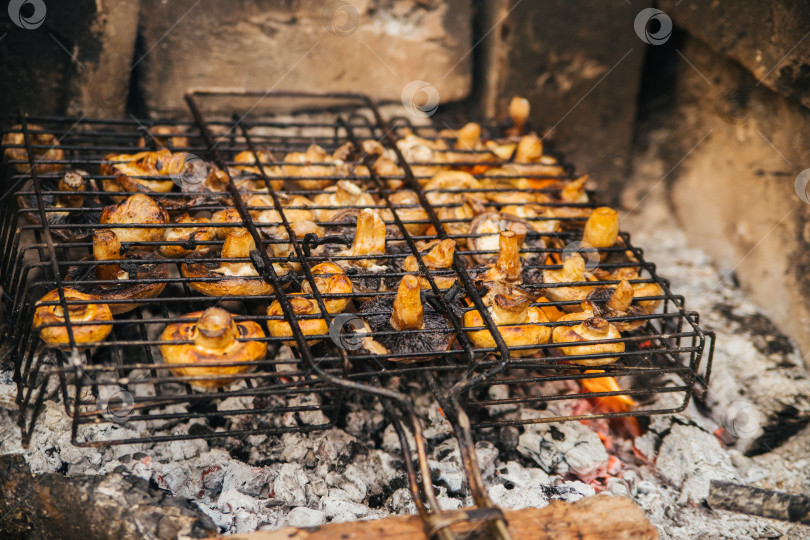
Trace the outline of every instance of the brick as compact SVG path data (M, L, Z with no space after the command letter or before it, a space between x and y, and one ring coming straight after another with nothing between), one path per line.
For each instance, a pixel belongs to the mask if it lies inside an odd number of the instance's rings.
M429 0L396 2L389 0L363 0L320 2L308 1L271 3L258 0L242 0L238 2L207 2L143 0L141 25L145 54L138 66L139 89L146 111L151 114L171 114L186 110L182 95L189 88L218 87L255 89L364 92L380 99L400 101L404 87L413 80L423 80L435 87L442 102L458 100L468 95L471 82L472 8L470 0Z
M754 0L715 1L711 2L700 0L662 0L659 7L670 16L676 24L702 40L714 50L733 59L750 71L761 84L800 101L804 105L810 107L810 38L808 34L810 19L807 2L799 0L773 0L765 2Z

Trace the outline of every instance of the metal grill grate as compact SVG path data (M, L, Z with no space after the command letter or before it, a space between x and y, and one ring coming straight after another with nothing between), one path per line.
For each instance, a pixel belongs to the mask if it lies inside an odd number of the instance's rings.
M379 396L390 413L400 409L417 435L417 452L424 458L424 441L408 394L390 389L392 380L418 377L429 385L456 430L477 504L489 507L474 463L470 425L477 427L677 412L685 408L697 383L707 383L712 350L701 375L701 361L709 334L698 327L698 314L689 311L624 232L615 246L582 252L583 226L594 205L592 193L568 197L580 184L571 167L549 152L530 174L502 147L463 144L464 135L393 118L387 123L371 101L359 95L201 92L187 96L193 122L94 121L26 116L5 119L6 125L21 124L21 141L4 140L0 273L8 315L7 341L14 364L24 441L29 440L53 379L58 380L58 395L73 420L72 442L82 446L329 429L339 417L342 401L354 390ZM58 293L48 305L62 307L93 305L93 301L66 298L67 288L103 290L120 282L95 275L92 233L109 227L98 223L103 209L131 192L111 190L110 156L160 147L189 154L169 193L149 193L176 217L184 211L202 217L227 208L238 211L239 223L205 224L219 231L244 226L258 249L243 257L222 257L223 237L123 242L124 253L180 247L199 263L252 265L258 274L247 281L273 286L263 294L207 296L195 284L217 284L219 277L190 277L181 270L190 259L181 255L163 256L169 276L137 277L137 261L129 270L128 286L166 283L163 293L151 299L111 299L107 305L131 310L113 317L111 334L101 343L78 346L74 336L84 325L67 317L65 346L45 349L32 323L38 300L53 289ZM638 328L590 344L623 344L625 351L567 355L565 343L507 346L489 309L479 261L498 257L497 231L472 229L472 221L508 206L529 226L521 252L525 290L533 293L530 309L575 310L579 300L537 300L560 290L618 287L617 270L635 269L629 281L634 287L657 283L659 292L633 301L661 303L655 311L636 310L607 320ZM236 382L213 391L194 389L222 375L179 375L162 361L160 332L182 315L215 306L227 308L237 322L253 321L264 329L268 355L251 369L228 376ZM638 405L627 411L586 410L580 413L529 419L502 419L490 412L504 405L613 397L631 397ZM439 323L421 330L394 330L387 322L400 280L409 272L422 278L425 318ZM386 222L385 254L352 254L358 215L370 207ZM572 247L595 260L586 280L552 283L543 281L544 272L560 270ZM325 261L339 264L354 285L351 293L320 292L313 268ZM82 204L66 211L57 184L67 170L84 169L94 181L72 195L84 198ZM315 197L348 180L370 197L357 202L317 203ZM550 384L614 376L620 389L591 392ZM193 167L205 163L207 174L215 166L226 172L219 191L202 191ZM451 239L457 244L451 266L437 267L426 253L439 241ZM478 181L470 185L431 182L438 171L467 171ZM263 151L272 156L250 175L235 171L237 154L259 161ZM87 425L112 422L120 411L128 429L86 432ZM435 508L425 459L419 459L428 506ZM678 407L660 407L652 398L661 392L678 395ZM293 303L303 297L318 305L313 315L301 315ZM407 344L403 349L382 354L370 341ZM304 233L298 228L302 211L318 215ZM510 396L494 399L488 391L494 385L507 385ZM195 222L149 225L156 229L191 229ZM594 368L571 362L613 358L617 361ZM268 326L287 323L287 337L268 335ZM301 156L315 143L323 150L321 161ZM181 433L171 428L192 419L199 429ZM417 474L407 459L412 491L418 502ZM465 315L475 309L481 316L477 325L465 327ZM549 329L577 324L542 321L529 325ZM353 335L347 326L369 323L369 333ZM340 315L326 306L341 299L349 304ZM479 344L482 329L492 336L490 347ZM302 333L302 328L325 323L315 335ZM35 136L39 133L56 135L59 144ZM409 456L402 426L394 423ZM167 176L133 177L166 182ZM269 316L265 309L275 301L278 309ZM110 408L110 392L122 403ZM170 126L174 132L166 135L157 126ZM488 127L494 141L500 127ZM136 224L117 229L143 229Z

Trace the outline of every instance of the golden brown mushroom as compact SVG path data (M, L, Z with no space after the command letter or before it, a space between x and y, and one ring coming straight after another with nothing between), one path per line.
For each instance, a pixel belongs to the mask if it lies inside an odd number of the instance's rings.
M424 249L420 250L420 254L425 265L429 270L447 270L452 268L456 244L455 240L449 239L438 241L428 244ZM450 277L434 274L432 277L438 288L443 289L451 287L457 280L456 276ZM403 267L406 272L416 273L420 272L419 265L417 259L414 255L409 255L404 259ZM422 289L427 289L431 288L429 280L422 276L418 276Z
M165 147L155 151L146 151L135 154L110 154L105 157L100 169L102 175L114 177L101 179L104 190L112 192L126 191L148 193L169 193L176 184L169 175L170 165L173 171L178 165L175 161L172 165L173 153ZM161 176L165 178L150 178Z
M236 208L227 208L214 212L210 221L216 224L223 224L227 223L236 225L233 227L225 227L223 226L215 227L217 238L221 240L225 239L229 233L234 232L242 228L244 224L241 216Z
M395 192L388 197L393 209L392 211L404 222L404 228L412 235L423 235L430 225L427 213L421 205L417 194L410 190L400 190Z
M522 247L529 232L534 230L530 222L513 215L495 212L486 212L479 215L470 223L468 232L471 237L467 242L473 253L471 254L476 263L483 265L491 265L499 255L493 252L499 250L502 242L500 233L504 231L512 231L516 233L518 240L518 251ZM529 251L524 254L525 258L536 258L545 245L542 239L534 235L528 246Z
M302 188L306 190L321 190L332 184L335 176L346 176L350 171L350 166L340 159L327 153L324 149L316 144L312 144L305 152L292 152L286 155L284 159L283 171L286 176L295 178L295 182ZM321 177L329 177L324 179Z
M169 220L168 213L162 206L147 195L137 193L130 196L120 203L105 207L100 218L100 223L112 226L127 224L149 225L154 224L167 224ZM161 240L163 236L163 228L139 227L116 228L110 227L116 235L120 242L155 242ZM145 246L141 248L150 250L155 248L152 246Z
M547 269L543 270L543 280L544 284L572 283L587 282L588 281L585 275L585 260L577 253L573 253L571 256L564 260L562 268L557 270L551 269ZM546 297L555 302L577 301L577 305L565 305L561 308L569 312L578 310L579 305L593 289L592 287L572 285L557 287L546 287Z
M514 96L510 102L508 111L513 124L512 128L508 132L508 134L516 136L524 135L523 134L525 130L526 122L530 114L531 107L529 101L525 98Z
M351 207L364 208L375 207L377 203L372 196L364 191L360 186L347 180L339 180L336 185L328 187L322 192L314 196L313 201L313 205L317 207L326 207L314 209L315 221L321 222L325 222L332 218L338 211L337 209L343 207Z
M523 280L523 269L520 254L521 246L525 237L525 231L523 237L517 232L513 230L500 231L499 238L499 252L495 264L486 271L481 277L482 280L489 281L504 281L510 283L521 283Z
M216 261L216 251L210 249L194 251L181 266L181 272L183 276L190 279L189 287L207 296L251 296L272 294L274 288L261 277L251 261L250 252L256 249L255 241L247 230L241 229L228 234L222 248L220 258L225 259L239 258L244 260L236 261ZM282 274L282 268L278 266L277 271ZM206 281L195 281L204 277Z
M75 303L79 301L100 301L99 297L83 293L67 287L63 289L68 311L68 317L70 321L74 342L78 347L84 344L104 341L112 329L112 324L106 324L113 320L112 312L105 303ZM49 347L66 347L70 346L65 314L61 304L58 290L52 290L38 301L33 320L33 327L40 330L40 337ZM56 305L40 305L48 302L56 302ZM55 325L43 327L50 324Z
M179 258L187 256L195 250L205 246L197 246L196 242L200 241L205 242L213 240L216 236L217 230L213 227L203 226L211 222L206 218L192 218L187 212L175 218L174 222L183 226L163 229L163 240L168 244L162 244L159 248L159 253L165 257L170 258ZM173 242L184 242L184 244L176 244Z
M164 125L156 125L148 128L148 133L151 139L155 144L158 149L166 147L179 148L184 148L190 145L189 138L183 135L186 130L180 126ZM144 148L148 146L147 141L144 137L140 137L138 141L138 147Z
M350 297L342 296L335 298L329 298L330 295L350 295L353 291L352 283L343 271L342 267L330 262L325 262L312 267L311 272L313 276L313 280L320 294L328 296L323 301L329 314L341 313L347 307L351 300ZM303 293L311 294L313 291L310 283L306 280L301 287Z
M204 311L190 313L182 316L181 321L167 325L159 339L170 343L159 345L165 363L172 365L190 364L188 366L171 368L172 373L179 377L205 377L205 379L189 381L189 385L206 390L224 387L234 382L236 375L250 371L255 367L246 362L255 362L264 359L266 355L266 344L262 340L265 335L260 325L253 321L245 321L235 322L228 311L217 307L211 307ZM210 365L218 363L241 363L241 365ZM191 340L192 343L173 343Z
M115 315L128 312L143 305L139 303L121 302L111 302L117 300L148 299L158 297L165 288L168 275L168 266L151 252L129 250L125 253L115 232L108 229L100 229L93 232L93 257L82 259L85 261L94 260L96 264L92 276L86 271L91 267L82 265L70 267L64 279L72 285L107 302L111 311ZM103 280L109 283L84 285L81 282L88 279Z
M252 151L247 151L239 152L234 158L235 165L234 169L240 173L244 173L261 176L262 171L269 180L270 186L275 191L282 191L284 180L279 178L285 174L279 165L262 165L276 163L276 158L269 152L258 150L255 156ZM260 189L264 187L262 179L258 179L253 187ZM256 156L257 154L262 168L257 165Z
M530 346L542 344L547 342L551 333L551 329L541 324L550 322L544 312L538 307L530 306L531 300L521 295L511 296L496 294L489 309L490 315L505 343L510 348L510 355L517 357L527 356L537 353L539 349L512 349L516 347ZM488 329L484 328L480 330L468 330L470 339L477 347L486 348L496 348L496 342ZM479 311L473 309L464 313L463 321L465 328L470 329L485 326L484 320Z
M635 283L631 284L634 294L634 299L644 310L648 314L655 312L662 303L662 299L645 300L646 297L663 296L664 292L660 285L654 282L647 283ZM623 267L618 269L606 279L627 280L638 280L642 279L637 268Z
M34 162L53 161L61 161L65 160L65 154L55 134L45 132L41 126L34 124L28 124L29 138L34 155ZM2 145L5 149L5 158L10 161L20 161L12 165L16 171L22 173L29 173L30 167L22 125L18 124L12 127L10 131L2 136ZM60 163L37 163L36 172L40 174L61 171L64 165Z
M559 350L566 356L618 354L624 352L625 346L624 342L596 344L586 344L590 341L617 339L622 337L618 329L606 320L600 317L593 317L584 320L579 324L573 326L561 325L554 328L552 335L553 342L560 345ZM576 364L588 366L599 366L614 363L619 357L603 357L572 360ZM580 313L573 313L560 318L557 322L580 321ZM572 345L580 342L582 345Z
M607 207L600 207L593 210L584 227L583 242L596 248L604 248L611 247L615 244L618 237L619 225L618 213L614 209Z
M368 258L340 261L350 266L381 270L384 268L377 266L377 259L373 255L385 255L385 243L386 229L385 224L376 211L364 208L358 215L356 233L352 245L349 249L342 252L343 256L372 256Z
M325 336L329 334L329 328L324 318L315 318L311 316L320 315L321 311L316 300L312 298L307 298L300 293L291 293L288 298L302 334L306 336ZM283 311L279 301L275 299L267 309L267 315L272 318L266 322L271 335L275 337L289 338L293 336L291 325L283 318ZM298 343L294 339L282 342L292 347L297 347ZM306 341L308 345L312 345L324 338L320 338Z

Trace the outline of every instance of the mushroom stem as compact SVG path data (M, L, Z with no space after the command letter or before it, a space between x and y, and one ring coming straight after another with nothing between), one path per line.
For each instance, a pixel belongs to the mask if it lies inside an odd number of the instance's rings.
M576 253L563 261L562 276L560 281L576 282L585 281L585 260L578 254Z
M349 205L357 199L363 192L361 188L352 182L346 180L342 180L337 182L335 197L336 200L340 206Z
M205 310L200 317L197 323L194 339L196 345L207 349L216 350L223 350L232 344L236 338L236 328L230 314L222 308L212 307Z
M590 331L592 335L592 339L600 339L600 337L607 337L609 332L609 325L608 321L601 317L594 317L587 319L581 324Z
M520 134L524 133L526 121L530 113L530 104L527 99L515 95L510 102L509 107L509 115L512 120L516 134Z
M420 289L419 280L414 276L410 274L406 274L400 283L396 297L394 301L392 315L390 321L391 326L396 330L423 329L424 327L423 308L420 293Z
M616 288L607 304L608 308L616 312L627 312L632 303L634 295L634 291L628 280L622 280Z
M527 319L528 315L528 310L531 300L523 296L514 295L510 296L499 294L495 296L492 306L492 310L493 318L497 325L507 325L524 323Z
M69 208L77 208L82 206L84 201L84 195L72 195L71 192L76 192L83 191L85 187L85 183L83 177L77 171L68 171L60 180L58 186L58 190L64 193L57 196L57 206Z
M542 141L537 135L532 133L522 137L518 143L515 155L515 162L520 163L529 163L539 161L543 154L543 145Z
M376 211L365 209L360 212L357 221L356 235L352 247L351 252L353 256L366 255L376 255L385 253L385 239L386 231L385 224ZM374 263L369 261L361 261L370 265Z
M460 129L455 132L457 140L456 145L456 149L461 150L474 150L479 145L480 141L481 128L479 124L472 122L465 125Z
M526 237L524 233L522 236L512 230L508 230L500 232L499 245L499 254L496 263L496 268L502 272L505 276L506 280L511 282L520 281L522 277L522 264L520 258L521 239Z
M245 229L239 229L229 233L225 240L221 254L222 258L249 258L250 252L256 249L256 244L250 233ZM220 268L226 268L235 274L242 275L248 267L253 275L258 275L250 262L222 262Z
M97 263L95 267L95 274L98 280L117 280L122 270L119 264L97 264L102 261L117 261L121 259L121 252L122 246L116 234L112 230L106 229L93 231L93 257Z
M583 240L586 243L594 247L599 248L611 247L615 244L618 236L619 224L618 213L614 209L607 207L600 207L593 210L584 227Z

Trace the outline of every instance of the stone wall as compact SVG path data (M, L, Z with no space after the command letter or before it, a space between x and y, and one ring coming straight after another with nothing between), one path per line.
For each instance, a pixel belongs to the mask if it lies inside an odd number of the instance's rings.
M688 34L678 49L676 82L671 91L672 109L653 120L666 135L662 153L668 173L663 184L669 187L674 210L693 243L707 250L730 279L737 280L767 312L781 329L797 341L806 355L810 350L810 273L810 223L810 207L797 196L796 176L810 165L810 112L806 107L808 93L800 94L800 84L786 84L789 75L805 71L810 63L810 41L806 40L808 12L799 8L805 3L784 1L766 3L748 2L683 2L662 2L662 9ZM803 34L797 34L796 20L805 20ZM700 309L700 300L691 304Z

